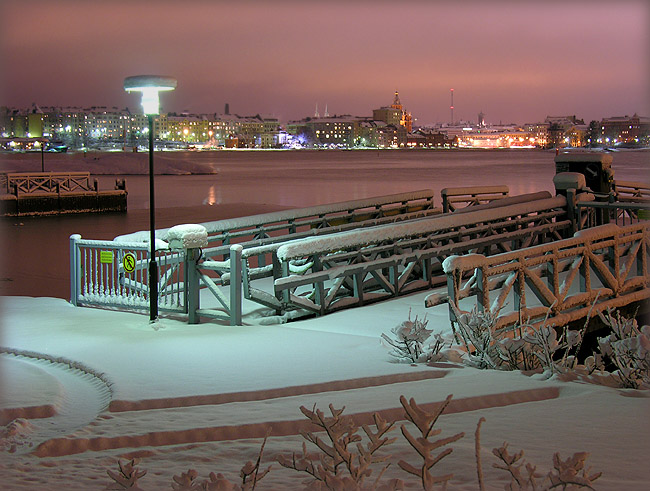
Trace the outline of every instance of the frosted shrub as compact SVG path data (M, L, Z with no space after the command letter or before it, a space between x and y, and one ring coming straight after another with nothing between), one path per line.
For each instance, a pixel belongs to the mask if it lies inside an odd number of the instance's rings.
M611 362L616 369L613 375L623 387L637 389L650 389L650 325L639 328L636 319L629 319L622 316L617 311L614 315L609 308L604 314L599 314L601 320L613 331L609 336L598 339L600 353L596 354L588 360L589 366L594 369L604 369L607 361Z
M256 463L249 461L242 467L240 473L241 485L230 482L223 474L211 472L207 479L199 480L197 471L192 469L172 477L171 488L176 491L197 491L201 490L212 491L253 491L258 483L270 471L271 465L265 471L260 471L260 465L265 445L271 431L268 431L261 446ZM128 461L118 460L119 472L106 471L114 482L104 489L109 490L118 490L127 489L144 491L138 485L138 480L146 475L147 471L138 469L139 458Z
M315 407L310 410L301 405L300 410L312 423L325 432L324 439L312 432L300 431L304 439L313 444L323 453L308 453L304 442L301 454L294 453L290 456L279 455L278 461L282 466L309 474L313 479L307 481L308 489L363 489L364 481L372 475L374 464L384 463L389 458L375 455L378 450L394 442L395 438L388 439L385 435L393 429L394 423L387 423L378 414L374 415L376 432L366 425L361 426L368 440L364 446L361 442L363 438L358 433L360 428L350 418L342 415L344 409L335 409L330 403L329 408L331 416L327 416ZM401 489L401 482L398 480L389 482L383 489ZM376 488L379 480L389 464L383 467L371 488Z
M565 326L558 330L545 319L540 327L535 327L529 323L517 324L510 330L496 330L496 316L488 311L480 311L476 307L468 313L462 313L455 309L457 321L454 329L455 335L466 351L465 360L466 364L481 369L487 368L509 370L535 370L540 369L550 374L563 373L575 366L575 357L573 353L577 352L582 342L582 332L570 330Z
M137 466L139 463L139 459L133 459L129 461L118 460L119 472L114 472L108 469L107 473L114 482L105 488L107 490L121 490L123 489L142 490L138 485L138 480L148 473L146 470L140 470Z
M577 489L581 488L594 489L591 484L603 474L599 472L591 474L590 468L586 467L587 452L578 452L566 460L562 460L558 452L553 455L553 468L545 474L538 472L537 467L523 458L524 450L511 454L508 449L509 443L504 442L502 446L493 449L492 454L499 460L492 467L508 472L510 476L510 483L504 488L511 491L565 489ZM481 491L485 491L480 453L480 428L485 419L480 417L475 434L476 461L479 487Z
M404 396L400 396L400 402L405 411L407 419L417 427L420 433L418 437L413 436L404 425L401 425L401 432L411 446L415 449L422 459L422 463L418 465L413 465L402 460L398 461L398 466L407 473L417 476L420 480L423 488L428 491L434 489L438 485L445 489L448 482L454 474L435 475L431 472L432 468L445 457L452 453L453 448L446 448L436 455L435 451L464 437L462 432L446 438L434 439L443 431L433 427L450 402L453 396L449 395L444 402L436 406L432 412L426 411L419 407L412 398L408 402Z
M390 330L394 337L393 339L384 333L380 337L392 348L389 354L401 362L409 362L413 363L424 362L439 361L445 357L441 351L445 344L445 342L440 333L434 333L434 344L424 345L434 331L427 329L428 322L425 318L421 320L416 316L412 322L411 318L410 310L408 320Z

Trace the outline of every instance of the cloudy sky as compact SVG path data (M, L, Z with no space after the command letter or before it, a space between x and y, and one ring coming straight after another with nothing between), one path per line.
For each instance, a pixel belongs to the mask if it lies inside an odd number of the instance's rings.
M271 114L286 120L313 115L317 103L321 113L327 103L330 114L372 115L372 109L391 103L396 88L406 109L412 112L419 125L450 120L450 88L454 89L455 117L474 121L481 110L489 123L541 121L548 115L576 115L587 120L636 113L650 117L650 3L645 0L482 1L284 0L199 1L107 0L1 0L0 5L0 106L23 107L38 105L138 107L138 98L122 91L123 78L130 75L159 74L178 78L177 91L162 95L163 111L222 112L227 102L234 114Z

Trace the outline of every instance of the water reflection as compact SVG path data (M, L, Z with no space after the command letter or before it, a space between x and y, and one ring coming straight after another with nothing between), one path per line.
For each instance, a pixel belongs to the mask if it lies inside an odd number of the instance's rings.
M221 196L221 192L220 187L215 193L215 186L211 185L208 191L208 197L203 200L203 205L207 205L212 206L216 204L221 204L222 201Z

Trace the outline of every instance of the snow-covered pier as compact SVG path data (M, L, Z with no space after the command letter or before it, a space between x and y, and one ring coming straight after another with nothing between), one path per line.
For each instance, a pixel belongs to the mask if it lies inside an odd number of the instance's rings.
M110 211L123 212L127 211L127 194L125 180L116 180L115 190L99 191L96 179L92 180L89 172L34 172L32 173L10 173L3 175L1 180L6 192L0 196L0 213L5 216L14 216L93 212L106 212Z
M482 292L478 305L488 309L490 290L503 288L495 304L500 311L507 302L532 315L553 305L558 314L579 310L595 300L617 304L639 297L638 290L649 292L647 227L637 225L647 217L648 203L643 184L625 183L618 194L611 173L597 171L609 170L607 156L570 156L554 178L556 197L546 191L510 197L505 187L445 188L441 196L448 212L436 207L430 189L194 225L186 225L156 231L160 310L187 315L189 323L198 323L203 318L221 319L233 325L242 324L242 304L252 302L268 314L286 320L308 315L324 315L336 311L448 285L447 291L429 297L429 306L450 300L456 310L462 311L461 299ZM94 241L71 236L71 302L76 305L147 309L148 231L116 237L115 241ZM606 229L617 237L599 241L596 247L586 230L606 224L620 225L622 231ZM545 264L542 274L529 264L528 253L535 255L539 248ZM567 260L563 243L568 240L577 252ZM585 163L592 166L587 174L574 171ZM568 293L580 277L579 294ZM468 257L483 261L467 266ZM525 302L536 298L540 305ZM495 267L494 260L507 262ZM449 257L461 256L456 263Z

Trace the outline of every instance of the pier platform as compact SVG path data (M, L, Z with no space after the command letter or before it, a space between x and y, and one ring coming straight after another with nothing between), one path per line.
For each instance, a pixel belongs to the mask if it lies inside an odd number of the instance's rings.
M99 191L97 180L92 179L89 172L69 172L65 173L49 172L37 172L35 173L10 173L0 176L0 188L5 191L0 197L0 213L4 216L18 216L101 212L127 212L127 193L125 180L117 178L114 190Z

